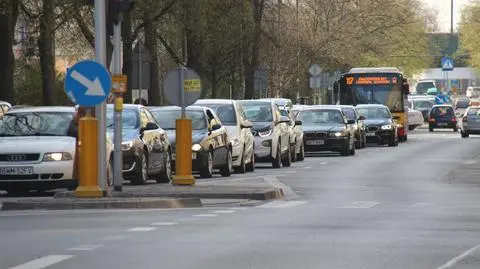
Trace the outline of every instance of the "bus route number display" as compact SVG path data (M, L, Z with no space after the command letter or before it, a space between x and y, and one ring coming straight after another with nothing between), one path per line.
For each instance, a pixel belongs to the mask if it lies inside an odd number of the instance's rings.
M370 76L366 77L346 77L346 84L349 85L354 85L352 84L361 85L375 85L396 84L397 82L397 77L374 76L373 76Z

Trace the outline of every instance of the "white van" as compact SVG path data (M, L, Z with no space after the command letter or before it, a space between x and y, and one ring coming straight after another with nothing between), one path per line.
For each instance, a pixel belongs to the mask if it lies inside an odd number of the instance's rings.
M437 88L435 80L421 80L416 84L415 88L416 92L414 92L418 95L426 95L429 88Z
M476 87L470 86L467 88L466 95L469 98L480 98L480 87Z

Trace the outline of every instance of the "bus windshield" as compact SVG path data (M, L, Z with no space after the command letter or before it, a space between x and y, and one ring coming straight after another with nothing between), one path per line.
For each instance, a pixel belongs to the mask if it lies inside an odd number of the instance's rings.
M426 95L428 91L428 89L432 88L436 88L434 82L429 82L425 81L423 82L418 82L415 88L416 90L416 94L421 95Z

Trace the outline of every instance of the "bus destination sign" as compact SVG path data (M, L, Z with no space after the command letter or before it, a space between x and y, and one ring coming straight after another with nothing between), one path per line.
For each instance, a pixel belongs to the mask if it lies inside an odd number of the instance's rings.
M397 77L374 76L373 76L367 76L363 77L346 77L346 81L347 85L354 85L352 84L361 85L378 85L393 84L397 84Z

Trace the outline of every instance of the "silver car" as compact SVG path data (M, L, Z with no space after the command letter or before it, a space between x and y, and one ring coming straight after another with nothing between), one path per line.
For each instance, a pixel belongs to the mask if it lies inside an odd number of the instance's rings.
M480 134L480 106L474 106L468 108L462 118L461 124L458 124L461 126L459 126L461 130L461 137L464 138L468 138L470 134Z

